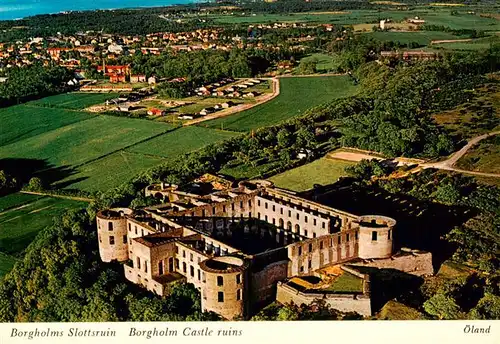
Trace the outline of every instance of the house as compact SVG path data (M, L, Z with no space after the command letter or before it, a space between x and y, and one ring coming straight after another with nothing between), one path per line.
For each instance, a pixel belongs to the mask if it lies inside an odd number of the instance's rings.
M251 92L244 94L243 97L246 98L252 98L256 96L258 94L255 92Z
M97 67L97 71L102 73L104 70L104 74L107 75L116 74L114 75L121 74L126 75L130 74L130 66L128 65L109 65L111 66L105 65L107 66L99 66Z
M212 113L216 111L216 109L212 107L207 107L209 108L205 108L201 110L199 114L203 116L207 115L208 114Z
M155 108L153 108L149 110L148 109L147 114L150 116L164 116L166 111Z
M113 83L122 83L126 82L126 77L125 75L117 74L112 74L114 75L110 75L110 82Z
M130 80L131 83L133 83L146 82L146 76L144 75L131 75Z
M129 105L121 105L123 106L118 106L117 109L117 111L124 112L129 112L131 108Z
M148 84L151 85L156 84L157 82L157 81L156 77L152 76L148 78Z
M194 115L188 114L182 114L184 115L180 115L179 114L178 119L185 120L190 120L194 119Z
M232 101L229 101L222 104L223 109L224 108L229 108L235 105Z

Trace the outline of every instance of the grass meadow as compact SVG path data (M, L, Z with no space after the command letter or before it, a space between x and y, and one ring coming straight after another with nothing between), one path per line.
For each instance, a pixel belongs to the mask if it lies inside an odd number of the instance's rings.
M67 93L47 97L34 101L28 103L28 105L44 107L57 108L67 109L72 110L79 110L84 109L93 105L103 103L107 100L115 98L119 95L115 93Z
M300 62L303 62L311 60L315 60L317 63L316 68L318 72L327 72L331 70L335 67L335 61L333 56L321 53L315 53L301 59Z
M105 191L110 189L130 180L142 171L160 164L166 159L138 154L134 154L123 151L119 151L76 168L75 173L55 184L54 187L61 187L71 189L78 189L90 192L101 191Z
M167 158L173 158L188 152L196 150L212 143L228 139L237 135L237 133L193 126L189 126L178 129L156 137L143 143L131 147L126 151L137 153L157 156Z
M78 208L87 206L88 203L57 198L18 194L11 194L0 198L0 206L5 209L0 214L0 277L10 270L17 259L21 257L24 250L32 241L41 230L52 223L54 217L61 214L70 209Z
M8 130L0 130L0 146L21 141L56 129L68 125L94 118L90 115L82 112L69 111L62 109L52 109L22 105L18 105L0 109L0 122L3 128L8 128Z
M43 159L49 164L55 166L73 166L82 164L127 147L156 135L166 132L173 128L165 124L135 119L122 118L107 116L97 116L89 120L78 122L55 129L0 148L0 158L14 158Z
M402 44L406 44L410 43L415 42L423 46L429 45L432 40L450 40L464 38L469 38L467 37L457 36L450 33L438 31L424 31L406 32L379 31L375 32L365 33L363 34L380 41L390 41L399 42Z
M314 184L326 185L335 183L339 177L346 176L345 167L352 165L354 164L351 162L326 158L322 158L274 176L268 179L278 187L299 192L305 191L313 188Z
M222 118L200 123L199 126L235 131L248 131L262 127L276 124L280 122L303 114L305 110L337 98L346 97L355 94L357 89L347 76L316 76L312 77L285 77L280 79L280 94L275 98L263 104L242 112Z
M496 135L483 140L473 147L458 161L456 166L463 169L473 171L500 174L500 135Z

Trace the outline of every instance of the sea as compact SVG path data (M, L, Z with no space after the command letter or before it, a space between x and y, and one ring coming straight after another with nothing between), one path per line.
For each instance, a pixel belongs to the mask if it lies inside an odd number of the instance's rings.
M106 9L131 8L150 7L156 7L190 3L195 2L194 0L0 0L0 20L7 20L18 19L39 14L50 14L68 11L78 11L85 10Z

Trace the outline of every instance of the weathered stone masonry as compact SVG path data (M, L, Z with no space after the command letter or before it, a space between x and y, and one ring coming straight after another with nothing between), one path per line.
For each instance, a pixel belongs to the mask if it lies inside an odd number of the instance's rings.
M129 209L112 209L97 213L100 258L107 263L114 260L124 262L125 278L160 295L167 295L173 281L186 281L195 285L201 292L203 310L215 312L228 319L245 318L258 311L259 307L277 298L281 302L310 303L313 297L325 298L335 308L367 315L369 311L369 292L356 296L302 294L280 281L296 276L308 276L325 267L351 262L381 267L389 266L418 274L431 274L430 256L412 254L413 258L393 256L393 232L397 221L383 216L358 216L325 206L273 187L271 183L265 181L241 182L238 187L214 192L208 195L192 195L171 186L166 190L146 191L169 200L165 204L134 212Z

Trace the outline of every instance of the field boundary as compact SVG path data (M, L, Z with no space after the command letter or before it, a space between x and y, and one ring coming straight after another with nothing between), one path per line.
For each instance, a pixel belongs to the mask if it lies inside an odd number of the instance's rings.
M20 191L20 193L42 196L46 197L59 198L71 200L75 201L90 202L94 200L94 199L82 197L70 196L56 194L40 192L24 191Z

